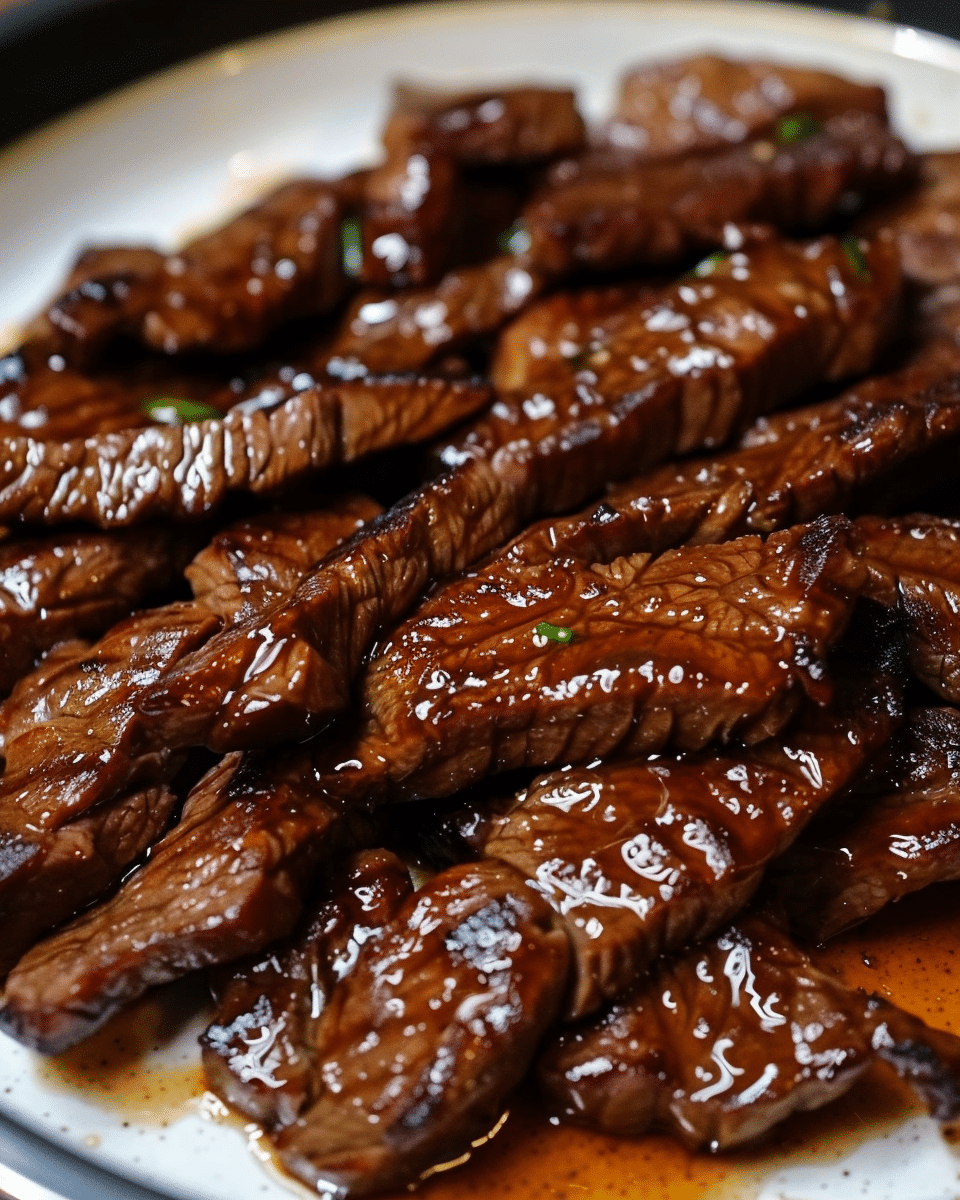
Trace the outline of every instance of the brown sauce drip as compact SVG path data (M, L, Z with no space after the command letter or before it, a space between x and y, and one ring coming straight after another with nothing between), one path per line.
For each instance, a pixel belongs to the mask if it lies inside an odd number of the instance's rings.
M667 1137L651 1136L635 1141L620 1140L568 1126L553 1126L538 1110L535 1095L521 1097L496 1137L476 1150L468 1164L436 1173L418 1189L424 1200L485 1200L492 1195L513 1200L605 1200L621 1196L633 1200L751 1200L766 1176L788 1165L838 1162L865 1140L882 1135L919 1110L910 1092L886 1067L876 1066L837 1104L785 1121L766 1142L747 1151L719 1156L688 1152ZM205 1087L197 1057L178 1065L153 1065L150 1051L169 1042L204 998L195 984L168 989L131 1007L89 1040L63 1055L38 1062L37 1073L51 1087L78 1092L129 1119L162 1127L200 1108ZM838 937L817 953L818 961L850 982L889 998L941 1029L960 1029L960 883L939 885L899 902L856 929ZM281 1176L269 1160L264 1138L255 1140L256 1157L275 1179ZM285 1180L294 1192L305 1192L297 1183ZM246 1123L233 1116L226 1119L246 1129ZM407 1191L384 1199L401 1200Z

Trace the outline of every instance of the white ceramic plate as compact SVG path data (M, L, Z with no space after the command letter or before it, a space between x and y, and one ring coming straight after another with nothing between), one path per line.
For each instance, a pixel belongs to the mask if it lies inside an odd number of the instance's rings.
M282 173L337 170L372 159L392 79L401 74L451 84L533 79L575 83L588 115L604 113L621 70L633 62L708 48L826 67L889 86L897 125L918 149L960 144L960 44L913 30L762 3L526 2L401 9L339 20L225 50L122 92L36 134L0 156L0 343L51 293L80 244L100 240L145 240L172 244L186 232L213 219ZM164 1128L75 1088L55 1086L30 1053L0 1035L0 1186L26 1200L45 1200L44 1187L76 1200L144 1200L143 1187L190 1200L279 1200L291 1193L252 1161L237 1127L210 1122L197 1110ZM960 1193L957 1163L930 1121L917 1119L881 1141L869 1143L837 1167L789 1168L763 1185L763 1200L863 1197L874 1200L954 1200ZM172 1078L196 1062L197 1019L159 1036L147 1062L155 1082L167 1070Z

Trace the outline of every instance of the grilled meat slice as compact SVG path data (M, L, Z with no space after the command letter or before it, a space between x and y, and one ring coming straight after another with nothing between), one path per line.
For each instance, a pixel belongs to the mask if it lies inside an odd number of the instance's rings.
M404 82L395 86L393 107L382 136L389 154L411 147L449 156L461 165L471 166L530 163L578 151L585 143L585 125L577 109L573 90L538 87L517 87L475 92L452 92Z
M331 374L349 377L387 370L420 371L442 356L497 330L543 289L543 278L514 256L501 256L484 263L451 271L434 287L413 290L393 296L362 294L351 304L334 338L325 366Z
M548 180L524 209L523 220L530 235L530 260L542 270L566 276L576 270L610 270L669 265L723 244L725 225L761 222L787 232L815 230L859 208L868 199L881 198L905 186L915 175L915 162L904 144L873 114L852 112L828 118L822 128L798 142L785 142L763 139L712 154L661 163L635 163L614 151L596 152L555 165Z
M515 768L584 762L609 755L701 750L710 743L736 738L752 744L779 732L806 694L822 704L830 694L823 656L845 627L862 578L863 564L849 551L845 519L829 518L762 539L751 536L716 546L669 551L656 560L640 555L593 567L564 558L530 567L500 561L438 589L383 642L361 681L361 726L354 741L319 748L317 770L340 795L384 790L389 799L445 796L488 774Z
M879 997L856 990L820 970L774 926L759 917L748 917L672 962L664 962L631 997L616 1004L599 1020L561 1033L540 1060L539 1075L549 1103L566 1118L612 1133L635 1136L652 1127L667 1130L691 1147L720 1150L754 1139L793 1112L817 1108L846 1091L874 1060L883 1060L900 1073L939 1120L955 1119L960 1109L960 1038L933 1028Z
M350 684L379 628L391 625L409 608L431 580L458 572L513 533L521 522L517 497L483 459L474 459L431 482L377 518L308 575L294 593L213 640L180 671L142 701L156 744L205 744L219 749L270 745L307 735L349 705Z
M771 883L795 930L820 943L873 914L889 902L934 882L960 878L960 712L953 708L918 709L867 775L821 817L775 866Z
M660 954L678 951L731 919L754 893L766 864L788 846L815 812L854 776L891 735L902 714L898 662L889 663L891 674L846 682L827 711L808 704L791 730L748 750L564 769L537 779L505 812L475 824L470 841L482 855L505 860L529 877L533 885L564 918L573 945L575 982L564 1015L574 1021L630 988Z
M9 691L16 681L34 667L43 654L58 643L74 638L92 638L101 634L155 591L168 585L179 575L191 544L185 532L168 527L104 533L83 533L0 543L0 695Z
M898 296L899 270L891 241L862 243L863 264L833 237L805 244L771 241L731 255L703 277L675 284L602 320L587 353L569 361L566 377L547 391L501 393L490 412L437 452L441 461L450 466L469 454L483 453L530 498L532 510L557 511L579 503L606 483L671 456L722 443L761 412L785 403L819 380L835 379L867 369L886 335Z
M469 1151L473 1140L489 1132L500 1116L505 1100L525 1073L541 1037L556 1013L566 981L569 945L555 913L527 887L523 877L504 864L490 862L450 868L409 898L378 938L360 948L355 967L336 984L313 1030L314 1084L317 1093L294 1121L272 1138L282 1165L312 1188L338 1187L343 1195L357 1195L415 1182L424 1170Z
M957 282L960 278L960 151L924 155L920 160L920 177L918 186L903 199L872 212L860 222L860 229L871 234L882 228L891 229L896 237L906 278L918 284L932 286Z
M88 362L119 334L134 334L148 346L169 355L198 350L229 353L256 348L274 328L290 318L328 312L344 295L340 234L341 211L335 186L322 181L298 178L279 187L221 227L191 241L175 254L163 256L138 248L106 248L80 260L63 293L46 313L44 348L60 354L67 362Z
M900 518L860 517L855 527L870 569L867 593L882 603L896 604L907 621L912 672L945 700L960 703L960 521L922 515Z
M220 990L214 1020L201 1039L204 1070L209 1087L231 1106L270 1130L291 1124L324 1086L316 1071L317 1025L336 983L352 969L363 947L377 941L413 889L408 871L392 852L376 850L360 852L347 862L341 877L331 879L328 892L307 926L285 944L238 968Z
M262 514L238 522L217 534L208 545L195 556L185 572L197 600L232 625L262 610L279 596L295 589L306 573L337 546L382 512L380 506L367 496L354 495L335 500L321 510Z
M294 484L325 467L354 460L377 449L424 440L477 411L489 400L489 389L471 382L402 376L311 384L301 391L268 388L231 409L222 419L129 430L61 443L24 437L9 439L0 469L0 518L51 524L80 518L102 527L123 526L162 516L199 516L217 506L230 492L273 493Z
M682 542L709 544L752 532L767 532L836 511L881 507L920 491L944 455L955 456L960 426L960 357L949 363L925 355L903 370L864 381L832 400L759 419L745 431L735 448L722 454L669 464L609 489L603 500L575 515L541 521L528 528L500 553L524 562L546 562L564 553L588 562L608 562L623 554L661 551Z
M885 93L881 87L864 85L821 71L760 61L736 61L705 53L687 59L656 62L636 66L623 77L614 113L605 133L606 140L642 159L661 159L714 150L773 132L778 123L788 135L792 127L801 131L836 115L852 111L873 114L879 121L886 121ZM793 117L794 127L782 121Z
M118 1010L150 988L202 967L260 952L269 942L290 934L302 910L304 899L325 855L339 852L341 817L301 779L304 762L294 754L289 761L275 761L261 777L253 765L243 768L240 755L231 755L211 770L190 793L178 824L154 845L149 859L124 881L116 893L29 950L9 974L0 1015L0 1028L45 1053L56 1053L90 1034Z

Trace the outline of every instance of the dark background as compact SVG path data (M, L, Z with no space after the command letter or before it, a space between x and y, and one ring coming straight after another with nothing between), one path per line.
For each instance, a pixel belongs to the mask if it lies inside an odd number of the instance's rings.
M0 12L0 144L75 106L133 80L226 43L301 24L326 16L382 6L373 0L109 0L21 0ZM898 21L960 38L960 0L895 0L892 5L881 0L833 0L816 6L851 13L877 12L895 16Z

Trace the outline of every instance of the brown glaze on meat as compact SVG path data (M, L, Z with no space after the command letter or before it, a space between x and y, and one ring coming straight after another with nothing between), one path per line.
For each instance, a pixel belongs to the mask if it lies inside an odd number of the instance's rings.
M722 454L667 465L609 489L602 501L573 516L536 522L500 553L521 562L547 562L563 552L589 562L608 562L623 554L660 551L683 542L707 544L754 532L767 532L840 510L860 510L872 504L883 506L921 487L944 453L955 454L960 427L960 357L949 364L925 357L904 370L867 380L832 400L757 420L742 436L736 448Z
M560 770L535 781L507 812L482 824L470 840L485 856L503 859L530 877L539 892L564 917L574 950L575 982L564 1016L576 1021L629 988L658 956L678 950L730 920L754 893L766 864L792 841L815 812L862 768L895 728L901 716L899 679L889 675L848 683L827 712L809 704L789 732L746 751L678 758L662 757L651 763L622 763Z
M868 593L883 603L897 605L906 620L910 645L910 657L913 673L946 701L960 703L960 521L921 515L901 518L861 517L857 522L857 534L870 569Z
M561 1034L542 1057L538 1073L549 1103L566 1118L614 1134L636 1136L654 1127L668 1131L690 1146L719 1150L754 1139L791 1113L816 1108L844 1093L874 1060L884 1060L909 1082L936 1118L947 1121L960 1114L960 1038L932 1028L882 999L851 988L821 970L770 923L752 916L656 970L632 997L613 1006L601 1020Z
M199 968L261 951L269 942L289 934L301 914L304 897L325 854L336 851L338 815L301 780L303 761L275 762L262 778L253 767L244 773L239 755L230 756L211 770L190 794L178 824L155 845L147 862L125 880L116 893L28 951L8 976L0 1023L5 1032L46 1053L57 1052L89 1035L114 1013L150 988Z
M458 572L512 534L521 522L517 497L482 459L474 459L418 490L373 521L307 577L296 591L217 638L142 702L157 744L206 744L214 748L265 746L308 735L350 704L350 684L378 630L395 622L414 602L431 579Z
M513 256L502 256L477 266L466 266L450 272L435 287L412 290L393 296L362 294L351 304L333 340L326 364L331 374L350 377L386 369L420 371L444 354L496 331L542 290L543 277Z
M556 165L549 180L525 207L523 218L531 239L530 258L542 270L564 275L576 270L608 270L667 265L723 244L724 227L731 223L764 222L788 232L819 229L836 217L849 216L867 200L885 196L907 185L915 171L914 160L901 141L888 131L886 123L867 113L848 113L828 119L821 130L798 142L761 140L709 155L665 163L633 164L624 155L606 151Z
M826 238L810 243L767 242L730 255L704 277L681 281L604 319L587 353L569 361L566 380L544 392L502 392L490 412L437 454L448 465L481 452L531 500L531 510L561 510L579 503L606 483L673 455L720 444L760 413L779 406L823 378L834 379L868 369L896 311L900 272L891 241L862 243L865 267L858 269L838 240Z
M873 914L887 903L938 881L960 878L960 712L950 708L915 710L904 728L867 776L845 796L835 813L831 807L777 865L773 877L774 890L796 930L812 940L821 942Z
M48 524L81 519L103 527L123 526L162 516L194 517L207 513L234 491L268 495L288 487L333 464L352 461L378 449L427 439L481 408L489 400L488 388L472 382L399 376L317 383L310 378L301 392L294 387L263 387L256 395L232 408L223 419L136 429L60 443L22 437L9 439L0 469L0 516Z
M88 533L5 542L0 547L0 695L4 694L53 646L70 638L95 638L157 590L169 584L179 575L191 544L182 530L150 527L127 532Z
M417 147L448 156L461 164L471 166L530 162L576 152L585 144L585 123L577 110L572 90L538 87L516 87L457 93L402 82L395 87L393 108L382 135L389 154L410 147Z
M863 230L872 233L882 228L891 229L897 239L905 276L915 283L932 286L960 281L960 151L924 155L920 160L920 183L904 199L870 214L860 223Z
M593 567L565 558L534 566L495 563L437 590L379 647L361 682L362 723L358 737L322 753L317 768L337 794L387 785L390 798L446 796L484 775L509 769L591 761L611 753L645 755L669 749L693 751L734 738L753 744L778 732L806 694L824 703L830 690L822 659L846 624L864 570L847 545L848 522L835 517L762 539L749 537L717 546L669 551L653 562L644 554ZM573 631L566 645L537 634L541 622Z
M286 943L241 966L219 990L215 1019L201 1038L203 1066L208 1086L232 1107L272 1131L291 1123L324 1086L317 1072L317 1024L337 982L353 968L362 949L368 955L413 889L408 871L394 854L383 850L367 850L348 861L341 876L330 880L325 897L306 927Z
M185 572L197 600L231 624L235 624L261 611L279 596L295 589L306 573L337 546L383 510L369 497L357 495L335 500L319 511L262 514L240 521L217 534L208 545L195 556Z
M864 85L821 71L760 61L736 61L705 53L691 58L643 64L633 69L623 78L614 114L605 134L608 141L643 159L661 159L722 148L772 131L778 119L791 114L803 114L820 122L836 114L852 111L870 113L883 122L886 118L885 94L881 87Z
M315 1027L313 1040L315 1095L307 1107L273 1139L282 1165L318 1192L331 1184L355 1196L415 1182L424 1170L469 1152L473 1140L489 1132L500 1116L507 1097L522 1078L564 995L569 946L555 914L527 885L523 877L504 864L489 862L450 868L410 897L377 940L360 949L356 966L336 984Z

